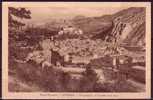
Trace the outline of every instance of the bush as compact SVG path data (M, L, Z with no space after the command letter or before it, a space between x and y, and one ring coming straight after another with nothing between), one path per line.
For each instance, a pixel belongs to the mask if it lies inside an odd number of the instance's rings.
M97 83L98 79L96 72L89 66L87 67L86 68L85 72L82 73L83 77L80 79L80 89L82 90L79 90L84 92L87 91L87 92L94 91L95 87Z

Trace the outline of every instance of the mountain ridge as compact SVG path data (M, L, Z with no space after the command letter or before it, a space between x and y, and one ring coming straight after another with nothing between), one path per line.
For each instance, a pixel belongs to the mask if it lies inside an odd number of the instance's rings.
M112 15L106 15L99 17L86 18L78 20L77 22L75 21L73 22L76 27L81 27L81 28L84 32L84 33L89 35L89 37L94 38L99 38L105 40L106 36L109 37L111 37L112 33L111 33L113 29L113 22L116 18L120 18L122 23L125 23L131 25L132 29L132 31L128 33L127 38L121 42L130 41L132 42L128 44L139 44L139 40L140 41L144 42L141 44L145 44L145 26L145 8L141 7L131 7L126 9L125 9L116 13Z

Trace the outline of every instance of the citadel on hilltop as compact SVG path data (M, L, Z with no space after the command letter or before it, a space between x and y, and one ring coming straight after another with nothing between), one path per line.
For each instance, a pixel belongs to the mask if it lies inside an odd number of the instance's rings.
M83 34L83 31L80 29L70 25L71 26L66 26L62 27L58 33L58 35L68 34L72 34L81 35Z

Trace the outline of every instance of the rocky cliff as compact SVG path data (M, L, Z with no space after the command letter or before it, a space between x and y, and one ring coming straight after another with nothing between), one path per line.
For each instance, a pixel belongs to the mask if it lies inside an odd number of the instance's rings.
M145 45L145 12L145 8L141 7L130 7L132 8L125 9L116 13L112 15L106 15L99 17L93 17L89 18L85 17L77 20L74 20L73 23L76 27L80 27L84 32L86 35L92 38L99 38L105 40L106 37L110 38L110 37L114 35L112 31L114 27L113 24L115 23L113 23L115 19L120 18L120 22L121 22L127 25L127 26L120 35L119 37L123 37L122 43L123 42L125 42L132 45L139 44Z

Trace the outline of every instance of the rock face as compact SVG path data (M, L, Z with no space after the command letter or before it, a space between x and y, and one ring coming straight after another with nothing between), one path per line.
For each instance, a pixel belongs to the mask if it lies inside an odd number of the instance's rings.
M141 43L141 45L144 45L145 41L145 28L146 30L145 25L145 8L139 8L141 7L137 8L134 7L130 8L129 8L117 13L114 15L116 20L116 18L120 18L120 22L124 23L122 24L126 24L126 25L122 32L118 37L120 37L123 43L124 42L125 42L132 45L137 45ZM115 34L110 34L113 35Z
M105 40L107 38L111 40L112 38L112 36L119 37L122 41L120 42L125 42L132 45L142 44L143 46L145 43L145 17L146 11L145 13L145 8L141 7L130 7L132 8L125 9L116 13L112 15L105 15L101 17L82 18L74 21L73 23L76 27L80 27L86 35L92 38L99 38ZM115 33L111 31L113 31L115 27L114 26L115 23L113 22L118 18L120 18L120 22L126 25L122 31L120 35L116 34L113 34ZM119 31L119 28L121 28L121 26L118 26L116 31Z
M137 26L130 32L128 36L124 41L125 42L130 44L133 45L131 44L136 45L145 45L145 33L146 29L145 26L145 22L143 23L142 24ZM130 40L130 43L129 42Z

